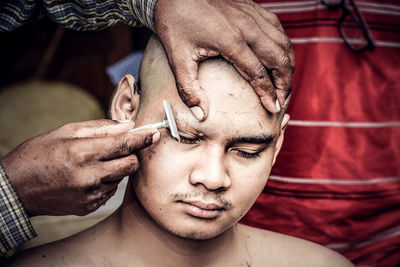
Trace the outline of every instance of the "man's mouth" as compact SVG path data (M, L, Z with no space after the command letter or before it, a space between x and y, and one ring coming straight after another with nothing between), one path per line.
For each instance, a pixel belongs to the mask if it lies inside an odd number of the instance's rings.
M186 200L182 201L177 202L183 204L184 211L188 214L194 217L205 219L214 219L218 217L224 209L222 205L220 205L217 203L206 202L197 200Z

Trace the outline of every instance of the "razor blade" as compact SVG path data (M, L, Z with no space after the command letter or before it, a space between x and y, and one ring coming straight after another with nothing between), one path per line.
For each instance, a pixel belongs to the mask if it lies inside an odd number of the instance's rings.
M170 104L167 100L163 100L163 104L165 113L165 117L163 121L155 123L153 123L141 126L140 127L129 130L129 132L133 132L144 129L152 129L169 128L172 137L178 141L180 141L180 138L178 130L176 124L174 116L171 105Z

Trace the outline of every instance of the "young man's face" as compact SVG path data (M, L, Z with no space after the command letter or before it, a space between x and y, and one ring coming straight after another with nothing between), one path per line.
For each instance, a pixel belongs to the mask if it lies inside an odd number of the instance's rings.
M159 143L144 150L139 154L140 168L137 175L133 180L133 187L139 200L144 208L157 224L169 232L181 237L200 240L212 238L224 232L245 215L261 192L268 178L278 147L277 142L281 132L281 124L276 118L265 111L249 84L233 75L228 66L219 67L205 62L201 67L199 76L201 85L206 92L209 103L209 114L207 119L201 123L196 120L174 91L159 94L146 105L136 120L137 125L160 121L164 115L162 100L166 99L171 103L182 140L178 142L171 137L169 130L165 129L161 130L162 136Z

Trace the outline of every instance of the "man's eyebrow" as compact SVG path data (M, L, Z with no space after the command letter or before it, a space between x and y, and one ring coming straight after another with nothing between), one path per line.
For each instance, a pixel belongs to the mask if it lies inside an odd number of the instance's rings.
M272 142L275 139L276 135L271 133L270 134L266 134L250 136L246 136L234 138L231 139L230 144L241 143L263 144L268 144Z

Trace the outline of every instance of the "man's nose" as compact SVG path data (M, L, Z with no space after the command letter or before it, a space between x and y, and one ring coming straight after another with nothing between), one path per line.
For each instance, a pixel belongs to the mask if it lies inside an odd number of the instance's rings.
M225 153L224 149L217 146L209 146L201 159L194 163L194 167L191 173L190 178L190 183L193 185L202 185L208 190L214 191L225 190L231 186L231 179L229 175L228 169L224 159Z

